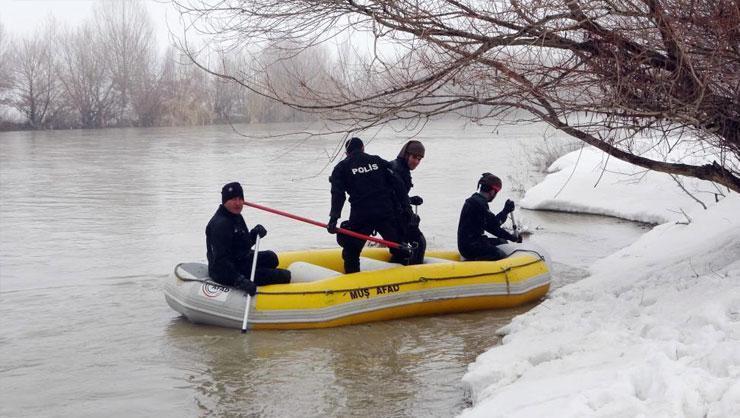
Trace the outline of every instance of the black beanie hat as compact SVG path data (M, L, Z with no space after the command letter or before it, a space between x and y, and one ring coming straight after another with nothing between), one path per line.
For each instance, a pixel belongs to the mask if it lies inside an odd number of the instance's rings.
M423 157L425 156L425 147L420 141L416 140L410 140L403 146L399 153L397 157L400 158L405 158L407 154L411 154Z
M222 204L229 200L236 197L241 197L243 200L244 196L242 186L237 182L233 182L227 184L223 186L221 193L222 197Z
M345 149L347 153L351 153L355 151L360 150L364 145L361 139L357 137L352 137L352 138L348 140L345 144Z

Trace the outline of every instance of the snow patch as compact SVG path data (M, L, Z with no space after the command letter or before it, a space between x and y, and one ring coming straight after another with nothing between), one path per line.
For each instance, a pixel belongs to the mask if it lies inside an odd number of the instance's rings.
M678 188L672 178L655 172L642 175L639 182L614 172L633 173L638 169L612 159L603 171L604 154L585 148L579 159L577 151L563 157L551 165L552 174L527 193L522 205L529 208L564 210L603 214L645 222L662 222L630 246L593 264L590 277L553 291L547 300L498 331L505 335L502 344L480 355L462 379L471 391L474 406L462 412L462 417L503 417L582 416L719 417L740 416L740 196L732 194L705 210ZM682 210L692 219L689 224L675 223L687 219Z

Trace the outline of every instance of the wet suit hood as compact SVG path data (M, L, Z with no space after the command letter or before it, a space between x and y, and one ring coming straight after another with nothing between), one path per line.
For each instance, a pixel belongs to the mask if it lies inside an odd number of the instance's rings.
M425 153L425 148L421 142L416 140L410 140L402 147L397 157L401 159L405 159L407 153L409 153L423 157L424 157Z

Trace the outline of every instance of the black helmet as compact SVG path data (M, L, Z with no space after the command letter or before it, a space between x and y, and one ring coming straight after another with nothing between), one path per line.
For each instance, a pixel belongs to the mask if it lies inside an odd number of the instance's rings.
M502 186L502 182L500 178L488 172L482 174L482 175L478 182L478 186L482 192L490 192L493 188L497 192L501 190Z

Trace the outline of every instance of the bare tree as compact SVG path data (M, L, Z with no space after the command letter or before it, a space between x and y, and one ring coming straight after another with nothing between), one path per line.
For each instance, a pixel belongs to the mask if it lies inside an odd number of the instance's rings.
M161 79L163 105L163 123L167 125L201 125L211 123L213 118L209 93L209 85L208 75L190 63L188 59L173 48L169 48L165 55Z
M330 1L294 0L174 0L192 31L207 35L220 48L260 49L271 43L283 43L294 56L340 38L368 40L369 57L353 69L343 67L333 74L332 90L326 91L327 83L296 75L299 87L284 92L253 77L221 73L256 93L300 109L325 113L329 118L353 124L351 129L360 129L393 120L431 117L444 114L462 114L481 123L495 121L512 109L521 110L615 157L649 169L713 181L740 192L740 8L735 0L361 0ZM644 151L658 147L670 149L683 142L705 151L699 163L648 157Z
M324 48L305 49L296 51L295 45L288 42L267 45L258 55L242 59L241 74L243 80L246 76L253 85L259 85L264 90L275 92L290 92L301 91L309 82L315 88L327 92L335 92L331 87L330 76L327 66L331 60ZM268 122L297 122L317 119L317 115L309 113L300 108L292 107L268 97L252 92L248 96L248 107L251 121ZM220 70L219 74L229 73ZM245 74L245 67L249 72Z
M244 100L245 92L241 89L235 89L232 83L218 77L211 77L211 85L209 89L211 94L212 112L216 121L227 121L235 118L243 120ZM235 58L228 56L225 52L221 51L216 54L215 58L218 62L216 65L220 73L226 73L231 71L236 65Z
M6 95L7 95L12 86L10 62L10 56L9 39L1 21L0 24L0 105L7 104L8 99Z
M132 110L135 116L137 125L147 127L160 125L163 117L163 107L165 94L162 81L156 72L156 68L149 68L146 72L140 73L134 83L134 86L131 91L131 104Z
M109 67L104 57L99 53L104 47L97 35L97 30L90 22L86 22L74 31L66 31L59 39L60 62L57 68L67 104L79 117L79 126L86 128L100 128L108 125L113 118L113 110L115 103L114 88Z
M132 119L142 115L133 108L133 103L149 102L146 98L133 97L137 95L149 96L149 89L145 83L152 81L156 59L154 48L155 40L151 23L146 9L140 0L117 1L107 0L96 4L94 9L95 25L98 34L101 38L102 46L98 53L103 54L109 67L116 101L115 115L118 124L130 124Z
M38 31L29 37L18 41L12 58L13 68L13 87L14 95L10 102L17 110L25 116L28 126L33 129L38 129L46 127L53 123L53 117L58 106L57 99L59 88L55 70L54 41L56 34L55 23L50 20L43 31Z

